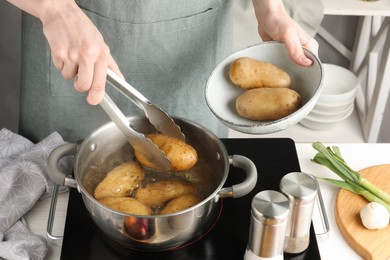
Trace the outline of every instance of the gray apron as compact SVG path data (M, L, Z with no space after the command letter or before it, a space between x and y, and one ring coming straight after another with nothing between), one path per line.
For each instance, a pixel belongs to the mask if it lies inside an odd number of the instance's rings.
M322 0L283 0L284 5L286 10L293 19L309 34L313 37L315 36L319 28L324 16L324 6Z
M208 109L204 96L204 90L207 79L214 67L229 54L232 43L232 0L94 0L79 0L78 3L102 34L127 81L154 103L172 115L183 117L197 122L211 130L220 137L227 137L227 130ZM67 141L74 142L87 137L92 131L110 120L99 106L89 106L85 100L86 94L74 90L72 81L65 81L52 64L47 42L43 35L40 21L24 13L22 24L22 74L20 134L36 142L48 136L51 132L56 131ZM107 91L126 115L143 115L142 111L117 92L108 87Z

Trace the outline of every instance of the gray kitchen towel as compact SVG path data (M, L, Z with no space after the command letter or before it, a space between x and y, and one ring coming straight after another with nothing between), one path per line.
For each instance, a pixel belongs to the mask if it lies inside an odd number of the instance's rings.
M46 167L48 157L52 150L64 142L61 136L55 132L36 144L4 128L0 130L0 259L42 259L45 257L47 250L46 240L42 237L31 233L26 224L23 217L35 204L38 200L46 194L50 194L54 187L54 184L48 176ZM61 169L65 171L69 171L69 162L62 162ZM62 191L66 188L62 187Z

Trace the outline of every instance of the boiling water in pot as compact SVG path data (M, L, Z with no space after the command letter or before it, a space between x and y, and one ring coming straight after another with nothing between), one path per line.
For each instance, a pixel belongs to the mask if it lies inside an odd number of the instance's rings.
M141 187L145 186L149 183L157 182L168 179L175 179L188 181L196 188L197 194L202 200L204 199L214 192L220 183L220 176L216 175L212 166L207 159L209 155L202 147L197 147L187 141L190 144L197 150L198 156L198 160L195 166L189 170L180 172L162 172L144 168L145 173L145 177L140 186ZM125 162L135 160L133 149L130 145L126 144L120 148L113 152L98 160L85 167L85 172L82 181L83 186L89 194L93 196L96 187L105 177L108 172L117 166ZM160 208L154 208L152 212L158 216ZM133 193L128 196L132 197Z

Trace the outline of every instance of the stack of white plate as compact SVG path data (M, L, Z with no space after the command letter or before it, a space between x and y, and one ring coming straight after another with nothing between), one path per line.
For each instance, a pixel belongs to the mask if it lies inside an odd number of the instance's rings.
M353 113L356 90L359 85L358 80L354 73L343 67L331 64L323 64L324 73L323 82L323 89L315 106L311 111L300 123L306 127L317 130L322 130L329 129L346 119Z

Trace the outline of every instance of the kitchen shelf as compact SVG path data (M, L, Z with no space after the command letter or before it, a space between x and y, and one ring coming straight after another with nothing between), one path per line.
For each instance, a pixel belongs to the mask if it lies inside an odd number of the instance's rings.
M246 134L241 133L234 130L229 130L228 138L289 138L293 139L297 143L309 143L313 142L318 141L326 143L363 143L365 142L363 134L361 128L359 117L356 109L347 119L334 126L333 128L325 130L314 130L307 128L300 124L298 124L291 126L286 129L276 133L260 135Z
M347 47L321 26L318 31L318 35L328 42L337 51L350 61L349 69L355 73L359 80L361 87L357 90L356 105L363 135L365 142L377 142L381 129L383 116L390 91L390 1L379 1L345 0L341 1L337 0L323 0L325 15L359 16L354 45L351 52Z
M370 15L375 16L389 16L390 6L390 2L386 0L371 1L355 0L323 0L324 8L324 15L342 15L365 16Z

